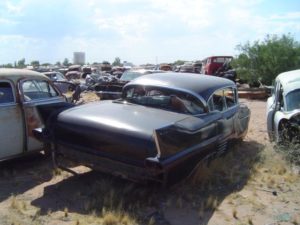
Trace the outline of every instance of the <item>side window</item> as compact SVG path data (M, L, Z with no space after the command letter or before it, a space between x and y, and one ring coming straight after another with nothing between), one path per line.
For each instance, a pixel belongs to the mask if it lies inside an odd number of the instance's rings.
M208 104L210 112L211 111L217 110L219 111L223 111L225 108L223 96L223 90L217 90L211 97Z
M224 89L224 95L227 109L228 108L229 108L237 104L236 92L235 92L233 88L228 88Z
M36 99L42 99L54 97L58 96L58 94L55 90L47 81L33 80L28 80L24 82L23 83L22 85L23 93L25 101L28 101Z
M231 88L224 88L226 89L218 90L211 96L211 97L208 103L209 110L212 111L216 110L221 111L223 111L237 104L237 99L235 89Z
M13 89L12 88L10 83L8 82L6 82L0 81L0 104L9 103L13 103L14 101Z

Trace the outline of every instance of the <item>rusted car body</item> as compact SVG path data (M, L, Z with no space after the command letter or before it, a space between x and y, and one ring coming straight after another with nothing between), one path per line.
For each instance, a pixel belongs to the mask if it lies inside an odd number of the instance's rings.
M250 112L247 106L239 103L236 86L231 80L209 76L201 76L194 74L184 74L171 72L153 74L142 76L128 83L123 89L122 98L117 100L95 102L65 110L52 120L51 126L40 130L40 136L53 145L54 159L60 165L59 155L84 165L135 180L154 180L164 184L176 182L190 173L200 161L224 153L227 149L228 143L236 139L242 139L247 133Z
M44 143L35 138L33 134L33 130L39 127L43 127L45 122L39 111L39 107L44 107L47 105L56 105L65 102L65 99L48 78L40 73L28 70L8 69L0 69L0 161L24 155L25 154L43 150L45 149Z
M230 61L234 58L231 56L213 56L205 58L202 62L202 66L201 73L203 74L210 75L214 75L220 67L222 67L225 62L228 61Z
M295 142L300 142L300 70L295 70L293 71L285 72L278 75L275 80L275 83L272 95L267 102L267 127L269 136L271 141L275 141L276 143Z

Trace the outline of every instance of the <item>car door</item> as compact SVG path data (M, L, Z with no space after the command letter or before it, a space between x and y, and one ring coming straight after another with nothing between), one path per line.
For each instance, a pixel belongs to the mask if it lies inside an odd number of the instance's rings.
M280 82L276 82L274 91L271 97L268 98L267 103L267 129L269 137L272 141L274 138L274 131L275 133L274 126L274 120L275 114L278 109L279 106L280 108L280 96L282 96L282 93L280 93L282 90Z
M27 151L35 151L42 150L44 146L42 142L35 138L32 131L36 128L44 127L44 122L39 112L37 107L41 105L53 104L53 103L65 101L65 100L57 90L52 86L48 80L36 79L25 79L20 82L20 87L22 91L22 96L21 96L23 103L23 108L25 120L26 128L26 141Z
M218 139L217 128L218 121L222 115L218 112L209 113L204 105L202 100L200 101L195 97L188 94L183 94L185 95L180 96L181 101L188 111L186 118L175 121L170 125L155 130L155 135L160 149L163 154L162 157L164 157L172 155L182 151L191 151L191 149L201 151L203 156L209 151L209 147L214 147L217 139ZM181 106L177 110L182 111ZM175 93L171 95L174 97Z
M236 116L237 112L237 108L236 106L237 104L235 95L234 90L231 86L227 88L222 88L215 91L211 96L208 101L208 106L210 111L212 112L217 111L221 113L221 117L218 121L218 126L217 132L219 137L218 140L217 149L221 152L225 150L227 146L228 139L234 134L234 117Z
M0 147L0 160L14 156L22 153L24 149L24 125L22 116L22 112L20 104L16 102L16 98L15 91L13 83L7 80L0 80Z

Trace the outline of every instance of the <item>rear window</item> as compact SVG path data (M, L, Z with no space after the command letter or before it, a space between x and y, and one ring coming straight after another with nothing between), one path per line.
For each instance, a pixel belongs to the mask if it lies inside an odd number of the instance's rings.
M0 82L0 104L11 103L15 102L14 101L13 90L10 83L6 82Z
M215 63L224 63L225 62L225 58L221 57L223 58L214 58L213 61Z
M156 87L135 86L126 90L125 95L125 100L128 102L141 105L172 111L180 113L189 114L195 115L204 113L205 111L203 104L195 97L187 93L181 92L175 90Z
M231 60L231 58L223 57L216 57L218 58L214 58L213 61L215 63L222 63L222 64L226 62L224 61Z

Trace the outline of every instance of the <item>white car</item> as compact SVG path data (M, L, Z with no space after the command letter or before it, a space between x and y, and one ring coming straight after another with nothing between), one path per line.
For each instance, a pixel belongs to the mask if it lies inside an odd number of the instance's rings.
M277 76L275 80L274 89L272 95L267 102L267 128L270 140L278 143L285 142L299 141L300 139L299 131L300 119L300 69L296 70L282 73Z

